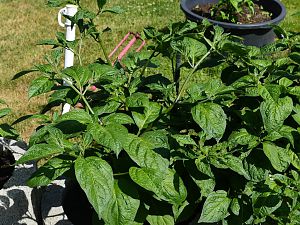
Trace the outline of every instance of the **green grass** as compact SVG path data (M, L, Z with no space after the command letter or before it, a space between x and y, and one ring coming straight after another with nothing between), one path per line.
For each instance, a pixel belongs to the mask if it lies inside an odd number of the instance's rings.
M41 0L0 0L0 7L1 11L0 18L1 23L0 36L0 98L4 99L14 111L14 115L8 119L12 121L20 116L37 112L45 101L45 97L35 98L28 100L27 93L28 85L35 75L31 75L14 81L10 79L19 71L30 68L35 64L43 62L45 54L50 48L35 45L39 40L54 37L57 31L64 31L57 24L56 16L59 9L50 8L45 5L45 1ZM179 0L154 0L150 1L142 0L115 0L108 3L111 5L119 5L126 11L120 15L114 15L108 14L100 18L98 22L100 27L104 28L108 26L112 29L112 32L106 34L104 40L108 50L112 50L113 48L128 31L141 32L145 26L152 26L161 28L173 21L184 20L184 16L179 7ZM290 0L283 0L287 8L288 12L287 18L281 25L286 29L300 32L300 15L296 16L294 14L300 10L300 1ZM93 42L89 41L83 45L84 62L89 62L97 58L102 56L101 50ZM24 122L17 126L24 139L28 137L34 127L33 122ZM82 0L83 4L90 8L94 8L96 0Z

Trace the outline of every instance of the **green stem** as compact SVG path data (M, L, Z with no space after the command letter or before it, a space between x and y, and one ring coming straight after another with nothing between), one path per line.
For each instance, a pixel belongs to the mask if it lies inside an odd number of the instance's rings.
M155 55L156 51L157 47L155 50L154 49L152 53L145 64L142 69L140 76L143 76L147 67L149 64L151 60Z
M68 85L80 96L86 105L88 109L93 115L95 114L93 110L89 104L87 100L83 94L72 84L73 83L67 80L68 79L63 79L67 84Z
M78 52L78 56L79 64L82 66L81 52L82 48L82 35L80 35L80 39Z
M104 55L107 62L108 63L111 65L112 65L111 60L109 58L105 48L104 47L103 43L101 38L99 36L98 40L98 44L99 42L100 47L102 50Z
M124 172L122 173L118 173L112 174L115 176L121 176L129 174L129 172Z
M197 63L193 68L191 72L189 73L182 86L177 97L171 106L170 105L166 112L166 113L170 112L180 99L182 96L186 88L186 87L190 80L192 76L198 68L201 63L206 59L211 52L212 51L212 47Z

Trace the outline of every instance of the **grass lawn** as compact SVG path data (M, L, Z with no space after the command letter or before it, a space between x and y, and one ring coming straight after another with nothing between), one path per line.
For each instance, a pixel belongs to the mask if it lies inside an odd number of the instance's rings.
M0 7L1 11L0 18L1 23L0 38L0 98L5 100L14 111L14 114L8 119L12 121L19 116L37 112L45 101L44 97L34 98L29 100L27 96L27 88L34 75L28 76L11 82L13 75L22 70L30 68L35 64L43 62L43 57L48 50L48 47L35 46L40 39L54 38L57 31L63 31L57 24L56 16L59 9L55 9L47 7L44 0L0 0ZM102 17L99 22L104 28L108 26L113 30L105 36L105 41L108 50L111 50L125 34L129 31L137 32L142 31L143 27L148 26L162 27L173 21L184 20L184 16L179 7L179 0L154 0L150 1L142 0L115 0L110 2L111 5L119 5L126 11L120 15L109 15ZM281 25L288 30L300 31L300 15L293 15L300 10L300 1L290 0L282 0L287 8L288 14L285 20ZM88 62L101 56L101 52L98 46L88 42L85 45L87 50L84 49L86 57L82 60ZM31 120L17 125L17 129L21 132L23 138L26 140L34 127ZM83 5L92 6L97 1L93 0L83 0Z

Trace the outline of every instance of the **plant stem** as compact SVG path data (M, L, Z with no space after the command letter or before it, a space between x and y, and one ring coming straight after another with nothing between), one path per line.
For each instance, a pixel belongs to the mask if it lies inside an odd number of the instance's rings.
M107 62L108 63L110 64L108 65L112 65L111 61L108 56L108 55L104 46L101 38L99 36L98 38L98 42L100 46L100 47L102 50L104 55Z
M155 55L156 51L157 47L155 50L154 49L152 53L145 64L142 69L140 76L143 76L147 67L149 64L151 60Z
M115 176L121 176L129 174L129 172L124 172L122 173L118 173L112 174Z
M79 96L80 94L80 96L86 105L88 109L93 115L95 114L93 110L89 104L87 100L84 95L84 94L81 93L69 80L65 79L63 79Z
M78 56L79 64L82 66L81 52L82 48L82 36L80 33L80 39L78 52Z
M212 51L212 47L197 63L193 68L191 72L189 73L182 86L177 97L172 105L167 109L166 113L170 112L179 100L183 94L190 79L195 72L198 68L201 63L206 59L211 52Z

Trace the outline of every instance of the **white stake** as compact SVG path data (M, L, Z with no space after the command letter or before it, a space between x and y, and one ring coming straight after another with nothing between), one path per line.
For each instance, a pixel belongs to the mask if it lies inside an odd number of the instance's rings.
M75 24L72 28L71 23L72 22L68 19L65 20L65 23L62 22L62 15L66 15L71 17L75 15L77 13L78 7L79 6L75 5L68 4L58 12L58 22L60 26L66 28L66 40L69 41L74 41L75 39ZM74 62L74 52L73 52L69 49L66 48L65 51L65 55L64 68L70 67L73 66ZM71 106L68 104L64 104L63 108L62 113L63 114L70 111Z

